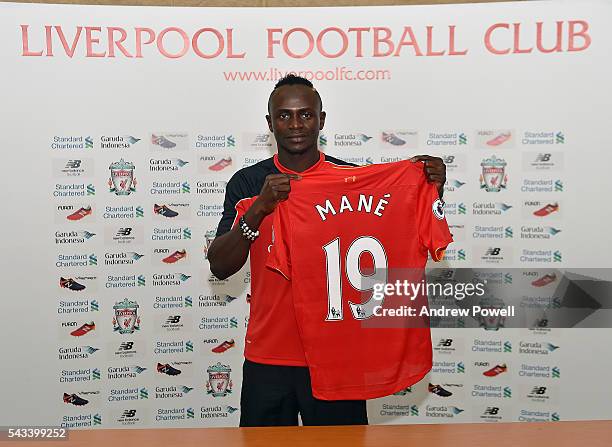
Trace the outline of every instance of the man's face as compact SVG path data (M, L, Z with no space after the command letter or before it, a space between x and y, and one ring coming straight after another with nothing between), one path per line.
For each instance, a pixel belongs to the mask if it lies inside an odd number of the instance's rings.
M270 131L274 133L279 149L294 154L304 153L308 151L317 149L319 131L323 129L325 118L325 112L321 112L319 100L313 89L303 85L285 85L275 91L270 101L269 113L266 117Z

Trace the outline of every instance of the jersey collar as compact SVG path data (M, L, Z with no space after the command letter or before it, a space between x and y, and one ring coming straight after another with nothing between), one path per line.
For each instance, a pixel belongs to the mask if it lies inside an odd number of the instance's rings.
M278 159L278 154L274 154L273 161L275 165L281 173L295 174L300 175L306 173L311 172L315 170L322 165L325 157L323 153L319 151L319 159L314 165L302 172L297 172L289 169L283 166Z

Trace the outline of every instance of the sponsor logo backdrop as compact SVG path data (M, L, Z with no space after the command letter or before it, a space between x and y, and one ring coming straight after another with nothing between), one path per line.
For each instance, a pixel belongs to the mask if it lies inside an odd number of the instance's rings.
M0 411L5 423L62 425L68 427L236 426L238 422L243 341L248 319L249 270L245 268L228 280L216 280L210 272L206 254L221 214L226 185L234 171L272 156L275 144L264 123L267 98L275 80L292 69L314 79L329 117L319 143L324 152L357 164L392 162L425 153L442 157L447 165L446 214L456 241L448 250L445 267L531 267L535 301L540 287L550 286L550 268L604 266L611 264L600 239L607 238L607 167L599 161L607 146L610 66L602 56L610 54L612 6L600 1L420 7L265 10L63 6L2 4L0 8L4 157L3 184L2 271L7 352L3 358L7 403ZM554 329L522 330L497 329L492 322L488 329L433 329L434 368L423 381L392 396L368 403L372 423L548 421L612 416L600 393L588 394L579 360L585 351L605 349L605 337ZM588 374L609 370L609 358L589 358ZM499 273L498 281L513 281L512 274Z

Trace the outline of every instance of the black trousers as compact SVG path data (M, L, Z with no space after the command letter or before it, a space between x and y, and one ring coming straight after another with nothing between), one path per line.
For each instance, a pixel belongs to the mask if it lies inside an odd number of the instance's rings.
M308 367L282 366L261 364L245 360L243 368L243 379L241 397L241 414L240 427L267 426L298 426L298 412L301 417L303 425L307 426L322 425L363 425L368 424L365 400L326 401L313 398Z

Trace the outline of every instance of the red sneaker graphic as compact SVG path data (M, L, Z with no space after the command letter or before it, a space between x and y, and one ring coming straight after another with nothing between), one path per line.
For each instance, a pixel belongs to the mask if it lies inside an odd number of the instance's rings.
M547 274L538 279L531 282L532 285L536 287L542 287L547 285L555 281L556 279L556 275L557 274L553 273L551 274Z
M498 146L502 144L511 138L511 133L509 132L507 133L502 133L500 134L496 137L486 142L487 145L492 146Z
M162 259L163 262L171 264L176 262L186 257L187 254L185 249L180 251L176 251L172 254Z
M228 166L230 166L232 163L231 157L227 158L223 158L218 162L210 166L209 165L209 170L216 171L220 171Z
M535 216L544 217L550 214L559 210L559 206L557 202L553 204L548 204L545 206L534 212L533 213Z
M222 353L235 346L235 342L234 339L232 339L228 341L225 341L219 345L213 348L212 347L212 352L217 353Z
M91 206L86 207L88 208L81 208L73 213L67 216L67 219L73 221L77 221L91 214L92 212Z
M482 373L486 376L489 377L493 377L498 375L507 371L507 367L505 363L501 365L497 365L494 367Z
M86 323L77 329L76 329L69 334L76 337L79 337L85 335L91 331L95 330L95 324L93 321L90 323Z

